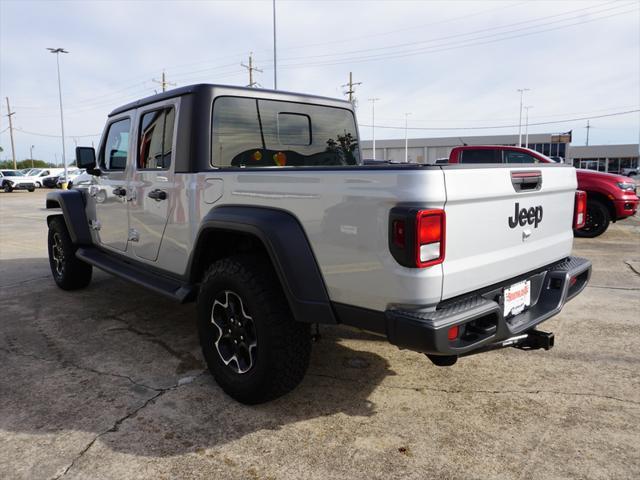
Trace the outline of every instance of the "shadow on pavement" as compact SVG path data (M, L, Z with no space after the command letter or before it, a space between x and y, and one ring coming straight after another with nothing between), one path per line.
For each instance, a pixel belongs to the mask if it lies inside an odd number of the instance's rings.
M50 277L42 277L43 265L48 269L47 258L2 261L2 272L39 272L33 279L23 278L17 283L5 282L0 291L0 309L3 318L0 328L0 358L4 367L0 373L0 429L23 433L60 435L75 431L92 432L113 450L144 456L171 456L201 448L210 448L260 431L283 429L302 421L334 415L369 417L376 409L368 399L375 387L388 375L393 375L387 360L376 354L351 348L356 342L378 339L368 334L336 327L323 327L321 341L314 346L309 372L301 385L289 395L267 404L249 407L240 404L226 396L205 371L197 337L194 305L176 305L143 289L99 272L94 272L94 280L86 290L65 292L57 288Z

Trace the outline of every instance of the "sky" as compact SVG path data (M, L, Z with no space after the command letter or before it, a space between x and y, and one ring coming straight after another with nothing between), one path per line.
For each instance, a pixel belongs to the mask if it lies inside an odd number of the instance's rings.
M555 133L573 130L573 145L584 145L588 118L591 144L638 143L640 136L640 0L556 1L423 1L277 0L277 89L343 98L350 70L356 85L357 112L362 139L371 139L372 98L379 98L375 103L376 139L405 137L405 117L410 138L507 134L518 132L520 97L519 89L527 88L523 104L529 108L529 133ZM165 70L167 81L178 86L200 83L247 85L249 72L239 64L248 62L250 51L260 71L253 74L263 88L274 88L272 1L117 1L55 1L0 0L0 146L4 147L0 159L12 158L5 96L11 104L17 159L33 158L61 162L62 150L56 59L46 47L62 47L70 52L60 56L67 161L72 161L74 146L97 144L108 113L118 106L162 90L158 81Z

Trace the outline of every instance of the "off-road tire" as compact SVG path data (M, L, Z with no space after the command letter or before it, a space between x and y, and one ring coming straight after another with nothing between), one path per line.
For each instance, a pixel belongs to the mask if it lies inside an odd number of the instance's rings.
M574 231L576 237L589 238L594 238L600 236L607 230L610 223L610 214L609 210L605 204L598 200L588 200L587 202L586 221L585 226L581 229Z
M49 262L54 280L59 287L64 290L77 290L85 287L90 283L92 275L92 266L78 259L75 255L76 248L72 242L63 218L60 216L52 218L49 224L48 243Z
M255 255L238 255L219 260L212 264L204 275L199 292L197 303L199 339L206 362L216 381L229 396L244 404L258 404L274 399L287 393L296 387L302 380L308 367L311 349L311 338L309 324L294 321L278 279L271 265L262 257ZM241 306L253 323L256 345L250 368L245 373L238 373L239 363L225 364L216 344L222 333L212 319L215 300L226 294L232 291L241 301Z

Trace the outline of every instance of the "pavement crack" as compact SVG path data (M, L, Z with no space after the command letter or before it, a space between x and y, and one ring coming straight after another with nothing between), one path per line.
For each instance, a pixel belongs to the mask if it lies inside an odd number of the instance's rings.
M630 268L632 272L639 276L640 276L640 271L637 270L631 263L632 262L624 261L625 264Z
M90 449L98 439L110 433L117 432L120 427L124 422L133 417L153 402L168 392L173 391L185 385L192 383L207 371L203 371L196 375L187 379L189 380L181 379L175 384L167 388L157 389L155 394L143 402L139 407L135 408L123 416L119 418L108 428L94 436L87 444L73 459L63 470L59 475L55 476L52 480L58 480L66 475L76 464Z
M434 392L452 394L486 394L490 395L513 394L530 395L547 394L569 396L578 396L605 399L640 406L640 401L632 400L613 396L594 393L582 392L567 392L563 391L539 389L535 390L478 390L454 389L425 387L418 386L414 387L399 385L377 385L381 388L390 389L407 390L419 392ZM336 376L316 373L308 373L308 375L313 376L332 379L344 382L352 383L353 380Z
M33 282L42 280L43 279L50 278L51 275L47 274L49 275L45 275L17 282L5 285L0 285L0 289L9 288L11 288Z
M130 377L126 375L115 373L102 371L88 367L84 367L64 359L59 361L42 357L32 354L21 352L0 347L0 351L4 351L6 353L34 359L45 362L57 363L64 367L71 367L80 370L100 375L111 376L128 380L131 384L156 392L161 391L162 389L153 387L137 382Z
M640 288L621 287L609 286L591 285L587 285L587 288L608 289L614 290L635 291L640 291Z

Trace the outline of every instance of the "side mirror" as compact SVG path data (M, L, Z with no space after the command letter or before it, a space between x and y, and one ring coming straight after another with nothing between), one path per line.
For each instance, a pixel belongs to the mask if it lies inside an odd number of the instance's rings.
M76 164L78 168L85 169L89 173L93 175L100 176L100 171L97 167L95 152L94 148L90 147L76 147Z

